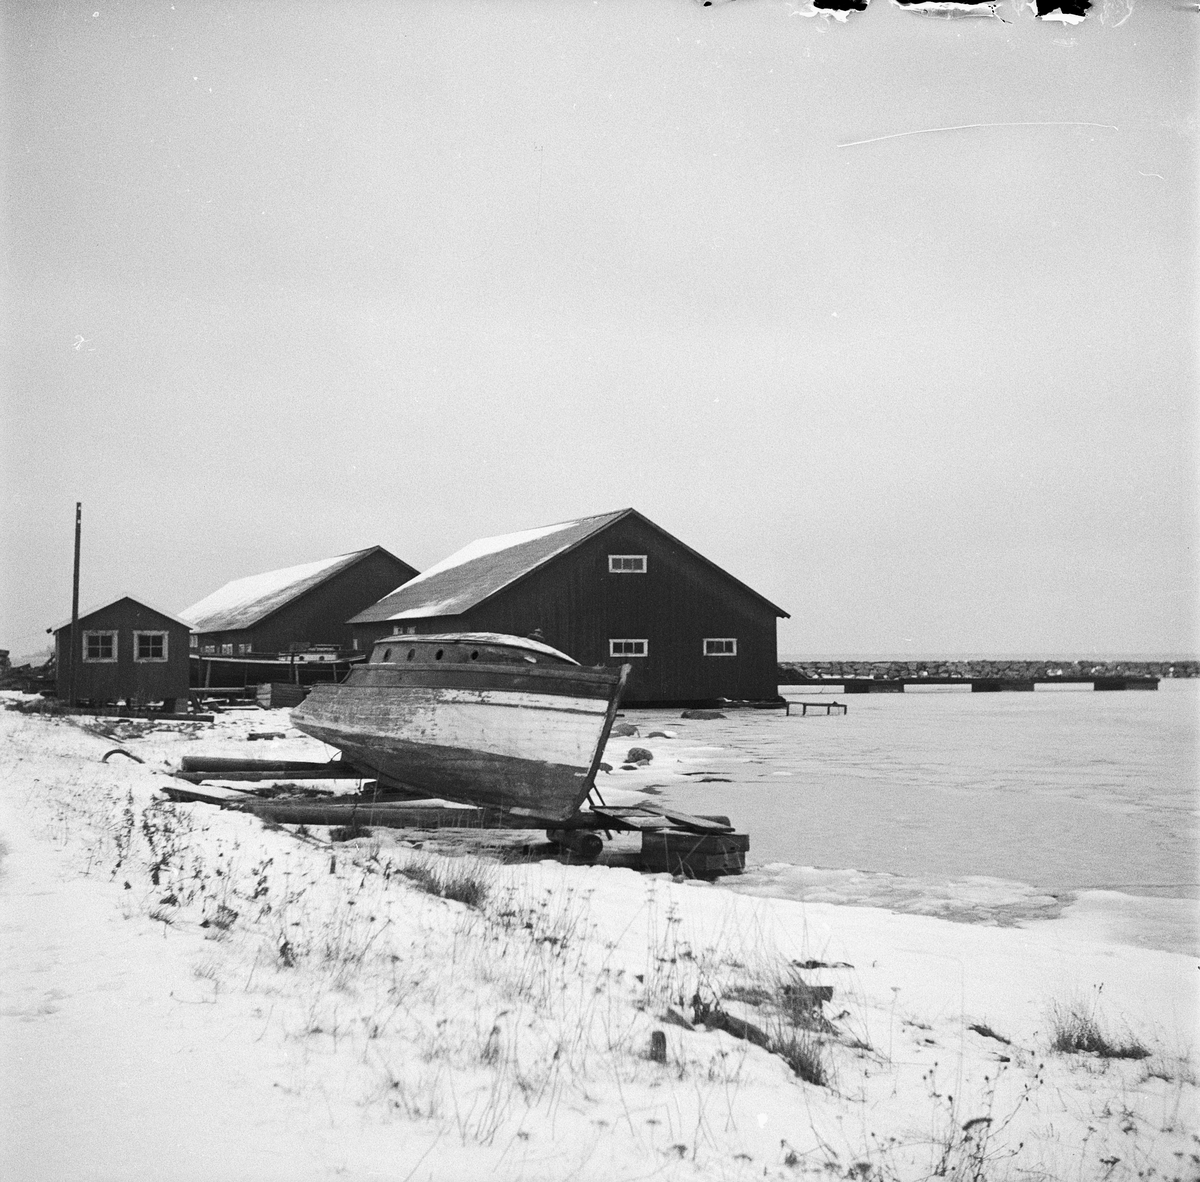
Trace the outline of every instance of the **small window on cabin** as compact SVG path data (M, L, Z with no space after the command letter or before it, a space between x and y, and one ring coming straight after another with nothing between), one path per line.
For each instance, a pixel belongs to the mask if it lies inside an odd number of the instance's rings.
M703 642L703 656L737 656L737 638L705 638Z
M435 653L435 660L442 660L444 653L444 649L439 649Z
M609 573L647 573L647 555L621 555L609 554Z
M221 655L233 655L233 643L226 643L221 645L220 648Z
M85 662L115 662L117 658L117 633L113 631L85 631L83 635L83 658Z
M134 631L134 656L136 662L165 662L167 658L167 633L162 631Z
M400 625L393 625L392 630L392 634L395 635L401 634L403 630Z
M238 643L237 650L240 655L248 655L251 651L251 643Z
M216 646L212 644L204 645L201 651L205 654L215 654L216 650Z
M383 657L383 661L387 662L391 660L392 653L392 649L389 647L384 650Z
M472 650L470 654L470 659L473 661L479 659L479 654L478 650Z
M635 639L623 638L621 639L610 639L609 644L611 657L646 657L648 653L648 639Z
M416 652L415 648L410 648L407 653L407 660L411 661L415 659Z
M189 636L189 649L199 649L199 638L194 634Z

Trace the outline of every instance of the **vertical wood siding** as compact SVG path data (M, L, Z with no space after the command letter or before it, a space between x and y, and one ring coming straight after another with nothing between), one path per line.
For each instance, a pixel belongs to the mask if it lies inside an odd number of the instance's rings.
M107 703L127 699L154 701L172 698L186 699L189 685L189 628L131 599L124 598L80 620L73 648L76 665L76 697L84 701ZM117 661L113 663L83 662L83 634L90 631L115 631L117 635ZM167 633L167 662L136 662L134 658L134 631L158 631ZM69 692L70 655L67 650L71 629L69 625L56 631L56 653L58 674L57 693L64 700Z
M618 665L626 661L634 668L624 698L629 703L688 702L720 698L762 700L777 696L776 614L772 608L719 569L709 566L657 530L635 518L625 518L462 616L403 621L421 633L448 631L495 631L525 636L539 628L546 641L586 665ZM609 573L609 554L646 554L646 574ZM611 638L647 639L649 656L643 658L609 657ZM737 638L736 657L707 657L702 654L704 638ZM391 622L354 627L363 649L392 631Z

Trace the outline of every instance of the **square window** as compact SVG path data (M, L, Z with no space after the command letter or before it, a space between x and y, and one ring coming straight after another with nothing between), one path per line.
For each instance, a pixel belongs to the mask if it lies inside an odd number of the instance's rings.
M737 656L737 638L705 638L703 642L703 652L705 656Z
M213 644L207 644L202 647L202 652L206 654L215 654L216 650L216 646Z
M233 655L233 643L225 643L220 645L220 651L221 655Z
M644 639L624 639L610 639L609 643L610 649L610 656L617 657L646 657L648 653L648 641Z
M189 638L189 647L192 649L199 649L199 637L193 633Z
M248 655L251 651L251 643L238 643L237 650L240 655Z
M609 554L609 573L647 573L647 555L623 555Z
M83 633L84 662L115 662L117 658L116 646L117 642L117 633L113 631L87 631Z
M167 633L159 631L134 631L134 656L136 662L158 661L167 661Z

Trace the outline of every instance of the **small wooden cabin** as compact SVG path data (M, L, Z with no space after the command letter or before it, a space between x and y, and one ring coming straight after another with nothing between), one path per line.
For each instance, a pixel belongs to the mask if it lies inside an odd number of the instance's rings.
M353 636L346 619L411 579L418 571L378 545L335 557L234 580L179 614L193 629L193 651L200 656L232 656L273 655L320 646L350 650Z
M475 631L533 635L587 665L632 665L624 700L632 704L693 704L721 699L762 701L778 697L776 619L789 614L631 508L615 512L473 542L350 619L357 647L368 652L376 640L391 634Z
M75 668L74 687L76 702L97 705L125 702L139 705L161 701L169 711L187 700L189 685L189 626L185 621L125 595L113 601L79 616L74 642L70 620L55 628L57 696L65 701L70 695L72 664Z

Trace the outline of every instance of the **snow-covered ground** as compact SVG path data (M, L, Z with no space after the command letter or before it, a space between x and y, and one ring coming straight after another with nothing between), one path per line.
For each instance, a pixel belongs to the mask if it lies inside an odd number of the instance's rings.
M1087 906L1015 926L952 923L936 917L757 895L611 867L565 866L549 858L500 863L432 854L417 835L386 833L330 845L327 830L272 829L245 815L163 801L164 771L188 751L312 758L325 749L289 729L285 712L222 716L213 727L158 729L112 741L74 720L0 711L0 1106L0 1177L31 1180L611 1178L1200 1178L1197 960L1123 941ZM720 1030L686 1029L666 1019L669 1010L690 1017L695 994L779 1038L788 1033L827 1074L824 1086L802 1081L781 1055ZM1051 1050L1056 1014L1073 1007L1093 1016L1114 1042L1143 1044L1150 1056L1136 1060ZM821 1020L788 1021L785 1004L797 979L835 989ZM422 889L452 875L488 889L474 906ZM249 731L287 731L285 740L246 743ZM666 1062L650 1058L652 1032L665 1033ZM146 762L102 756L119 744Z

